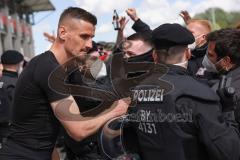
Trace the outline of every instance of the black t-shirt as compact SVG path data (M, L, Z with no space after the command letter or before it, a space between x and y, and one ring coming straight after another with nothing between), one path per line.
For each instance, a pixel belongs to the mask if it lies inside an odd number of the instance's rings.
M49 88L48 83L48 79L51 72L59 65L53 53L49 51L37 56L31 60L20 76L16 86L15 95L15 99L13 105L13 124L11 128L11 134L10 139L23 146L31 149L42 150L52 150L54 146L56 139L59 127L59 122L55 117L51 107L50 103L67 97L69 95L64 95L57 93Z

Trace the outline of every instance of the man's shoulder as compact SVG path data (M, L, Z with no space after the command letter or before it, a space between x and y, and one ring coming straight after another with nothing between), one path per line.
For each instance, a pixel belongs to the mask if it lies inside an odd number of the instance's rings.
M46 71L51 70L55 68L59 65L52 52L48 51L45 52L40 54L34 57L29 63L27 67L32 68L32 67L36 69L38 73L39 70Z
M52 52L51 51L48 51L44 52L38 55L33 58L32 59L29 63L34 62L51 61L50 60L54 61L52 60L54 60L54 56Z
M53 54L52 53L47 51L48 52L45 52L36 56L33 58L32 59L24 69L19 78L20 81L25 81L28 79L32 81L43 81L43 80L48 78L49 74L58 66L58 64Z

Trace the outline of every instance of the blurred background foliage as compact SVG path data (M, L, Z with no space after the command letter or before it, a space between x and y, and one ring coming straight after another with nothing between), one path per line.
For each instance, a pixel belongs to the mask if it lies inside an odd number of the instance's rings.
M206 19L212 22L213 26L212 25L213 29L214 30L222 28L229 28L235 27L240 24L240 12L227 12L220 8L210 8L205 11L205 12L197 14L192 18L197 19Z

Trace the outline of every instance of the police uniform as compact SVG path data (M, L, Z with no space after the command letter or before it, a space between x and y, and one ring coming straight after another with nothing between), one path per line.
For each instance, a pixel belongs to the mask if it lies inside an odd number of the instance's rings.
M2 73L2 77L0 79L1 84L1 88L5 88L6 90L4 91L7 91L1 94L7 94L6 97L7 99L8 97L8 106L0 106L3 107L0 111L1 122L0 125L0 143L1 143L3 138L7 137L10 123L10 107L11 103L13 100L14 91L15 87L18 77L18 73L15 71L11 71L5 68L4 68ZM3 65L12 65L20 63L22 60L23 62L23 58L22 54L16 51L12 50L8 50L3 53L1 57L1 61Z
M3 66L5 65L14 65L19 63L23 61L24 60L23 56L20 52L13 50L8 50L4 52L1 57L1 64L2 62ZM1 76L1 81L5 83L3 84L6 86L15 86L16 83L18 78L18 72L16 71L11 71L5 68L3 70L2 78ZM10 100L14 99L13 98L13 92L11 89L9 96L10 94Z
M131 109L131 123L137 134L139 145L139 154L143 160L157 160L161 159L168 160L224 160L235 160L239 159L240 147L238 130L233 126L227 125L222 116L219 105L219 97L207 86L198 82L191 77L187 75L187 70L181 66L173 65L167 65L169 71L157 78L154 74L149 76L133 89L133 101L136 101L137 105ZM160 26L153 31L153 41L157 48L168 48L172 46L191 44L194 40L193 36L188 30L177 24L165 24ZM166 82L172 86L172 90L164 91L164 86L162 82ZM154 84L152 86L146 85L150 83Z
M18 72L16 71L11 71L5 68L4 68L2 72L3 72L2 74L1 81L5 83L3 85L7 86L11 86L13 87L9 87L9 92L10 100L13 100L13 92L12 88L14 88L16 84L18 77ZM2 62L3 66L5 65L14 65L19 63L23 61L24 59L23 55L19 52L14 50L8 50L4 52L1 57L1 64Z
M3 73L1 78L0 79L1 82L3 82L3 86L4 85L9 87L7 87L8 95L11 102L13 100L14 90L18 77L18 73L13 71L3 70L3 72L1 73ZM1 116L3 116L2 114Z
M235 98L237 99L235 99L237 103L235 112L235 116L238 123L239 125L240 123L240 84L239 86L240 82L240 67L236 67L238 68L235 68L229 72L228 72L226 76L229 78L231 77L232 79L232 87L234 87L236 91L236 96Z
M235 118L239 125L240 123L240 84L239 86L240 82L240 67L238 67L240 66L236 67L232 69L228 72L225 74L226 78L231 78L231 82L230 86L234 88L235 90L235 95L233 101L234 102L236 106L231 106L231 108L235 108L234 114L235 112ZM219 83L219 79L217 79L216 81L215 79L215 84L211 86L214 91L216 91L218 89Z
M9 71L5 70L3 70L3 74L1 78L0 79L0 83L3 83L3 86L0 86L6 88L5 92L0 94L6 94L8 94L3 97L7 97L9 101L8 100L7 106L1 106L0 113L1 120L0 125L0 145L6 136L7 138L8 132L8 131L10 124L10 105L13 99L14 89L17 81L18 75L16 72ZM3 95L1 95L2 98ZM3 105L2 103L1 105ZM0 147L1 149L1 145Z

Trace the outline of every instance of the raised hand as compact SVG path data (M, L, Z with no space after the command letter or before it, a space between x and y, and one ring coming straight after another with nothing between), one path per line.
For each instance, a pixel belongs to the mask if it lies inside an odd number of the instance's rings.
M120 30L123 31L124 31L126 25L129 21L129 19L126 20L126 17L120 17L119 22L120 26Z
M55 41L56 37L55 36L50 34L46 32L43 33L43 34L47 39L49 42L53 43Z
M112 110L110 111L114 116L115 117L123 115L126 113L131 102L131 98L129 97L125 98L123 98L119 100L114 102L110 109Z
M187 25L192 18L191 17L188 12L189 11L184 10L182 11L181 11L179 15L182 17L186 25Z
M126 10L127 15L134 21L136 21L140 18L137 16L136 9L135 8L130 8Z

